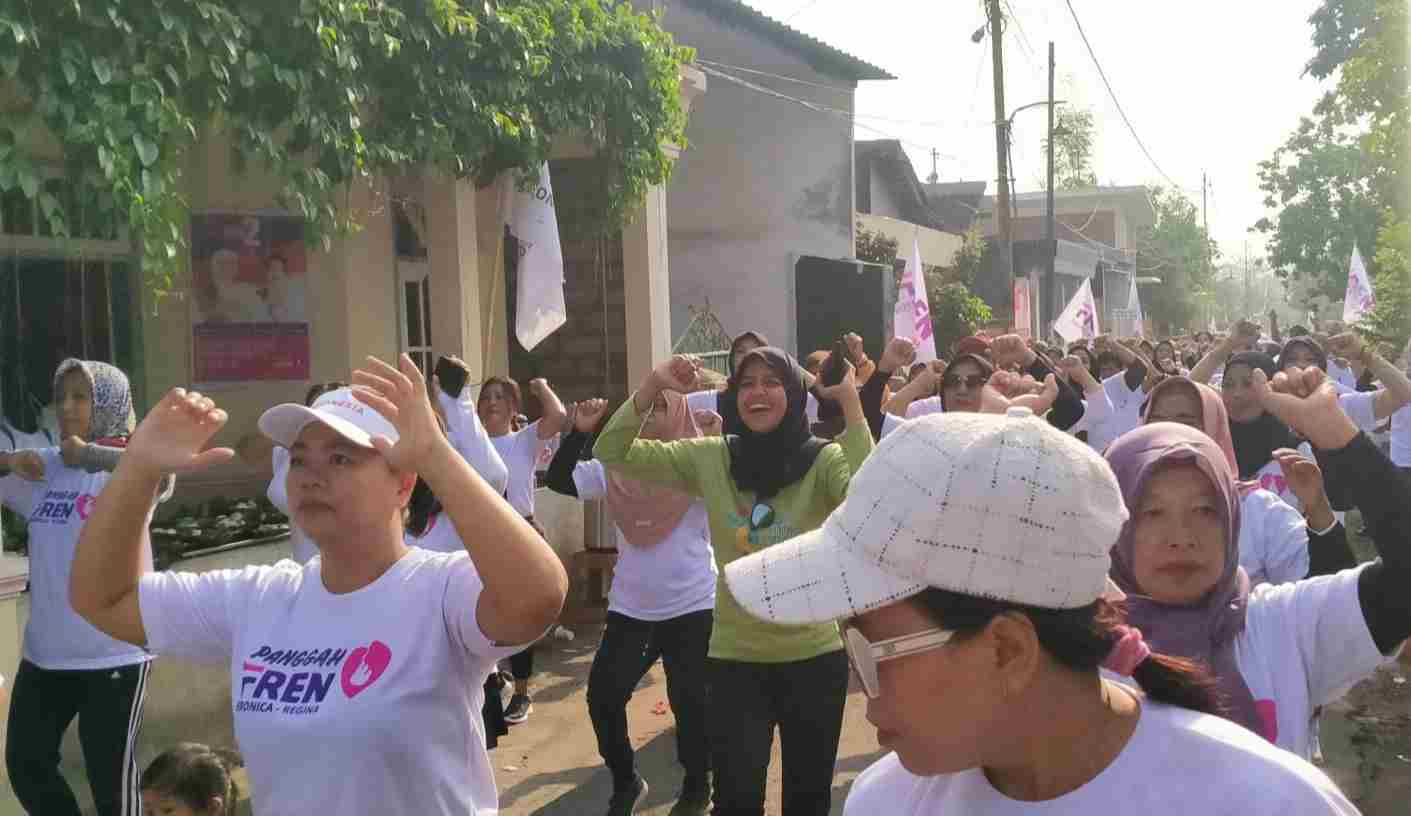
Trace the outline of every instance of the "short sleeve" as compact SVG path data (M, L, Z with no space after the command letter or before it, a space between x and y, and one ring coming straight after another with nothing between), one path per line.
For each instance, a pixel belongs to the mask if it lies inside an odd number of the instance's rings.
M1262 587L1251 599L1249 613L1258 642L1267 647L1282 641L1293 650L1307 679L1310 701L1313 706L1326 705L1340 698L1352 685L1369 676L1388 659L1377 649L1362 613L1358 585L1363 566L1283 585ZM1285 671L1295 667L1270 663ZM1287 654L1283 648L1277 654Z
M883 419L880 435L881 438L885 438L891 433L902 426L903 423L907 421L893 414L885 413Z
M199 663L216 663L228 661L232 654L236 629L244 619L243 611L246 598L265 572L274 568L265 566L253 566L238 570L220 570L203 573L175 572L153 572L143 575L139 583L138 594L142 622L147 638L147 651L157 655L178 657Z
M40 483L32 483L13 473L0 477L0 505L27 519L33 512L35 489Z
M606 495L607 489L606 469L598 460L577 463L573 473L574 485L577 491L578 498L584 501L590 501L602 498Z
M819 403L812 391L806 391L806 414L807 418L811 424L816 423L818 419Z
M290 454L287 448L280 446L275 446L271 453L273 475L267 488L266 495L270 502L285 515L290 515L287 492L287 481L290 465Z
M446 587L442 605L445 624L453 642L469 654L488 660L499 660L522 651L526 644L499 645L493 642L483 631L478 621L478 603L483 590L483 583L469 556L463 553L457 553L448 558Z
M920 417L944 412L943 404L939 396L933 396L914 401L908 406L907 413L907 418L912 419Z
M1259 490L1253 493L1245 503L1250 510L1252 532L1260 539L1257 547L1265 580L1274 584L1290 583L1306 578L1309 572L1308 531L1306 521L1300 512L1269 491Z
M1378 424L1375 413L1376 398L1380 392L1375 391L1367 392L1353 391L1339 395L1339 402L1343 410L1359 429L1368 433L1374 432Z

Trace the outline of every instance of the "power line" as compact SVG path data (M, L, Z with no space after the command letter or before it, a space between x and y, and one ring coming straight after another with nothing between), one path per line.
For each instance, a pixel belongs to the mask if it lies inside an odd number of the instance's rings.
M1018 36L1017 41L1022 55L1033 73L1042 76L1043 72L1036 62L1032 46L1028 39L1023 27L1022 23L1009 0L1003 0L1003 4L1008 12L1008 18L1014 22Z
M1066 0L1066 5L1090 56L1110 96L1122 119L1139 147L1151 164L1164 179L1174 188L1182 189L1158 164L1139 136L1120 103L1088 39L1074 8L1071 0Z
M820 1L818 0L810 0L797 9L782 20L785 25L806 11L810 9Z
M817 88L833 91L850 96L854 94L856 89L851 87L836 86L768 72L736 65L723 63L697 58L694 63L771 78Z

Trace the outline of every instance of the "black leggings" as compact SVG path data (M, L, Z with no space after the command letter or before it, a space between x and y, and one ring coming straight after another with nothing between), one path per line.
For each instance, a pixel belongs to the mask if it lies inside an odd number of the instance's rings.
M531 678L533 674L534 657L535 645L531 645L510 658L510 664L512 676L516 681L527 680Z
M136 757L136 738L140 728L150 662L106 669L65 671L44 669L23 660L14 680L8 724L6 763L14 793L27 813L45 816L83 816L75 796L60 772L60 747L63 735L76 716L88 780L99 816L135 816L141 812Z

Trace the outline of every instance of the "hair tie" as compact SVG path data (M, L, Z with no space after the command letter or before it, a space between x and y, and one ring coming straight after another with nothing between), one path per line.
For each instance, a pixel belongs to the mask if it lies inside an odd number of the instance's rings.
M1121 636L1114 645L1103 663L1102 667L1119 675L1129 677L1152 653L1140 630L1135 627L1123 625L1116 628Z

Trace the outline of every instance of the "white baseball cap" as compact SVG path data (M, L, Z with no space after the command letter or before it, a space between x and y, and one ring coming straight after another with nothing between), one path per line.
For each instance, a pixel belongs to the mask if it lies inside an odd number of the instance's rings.
M730 592L749 614L770 622L798 624L850 618L934 588L1049 609L1079 608L1109 596L1110 552L1128 515L1116 477L1102 457L1085 444L1034 416L1029 409L1016 406L1003 415L948 413L909 420L884 439L851 478L846 499L819 528L728 564L724 573Z
M305 427L314 422L321 422L348 440L360 446L372 448L372 437L381 436L394 443L400 438L396 428L376 410L357 399L350 388L342 388L321 394L310 407L295 403L280 404L264 412L258 423L261 432L283 447L291 448Z

